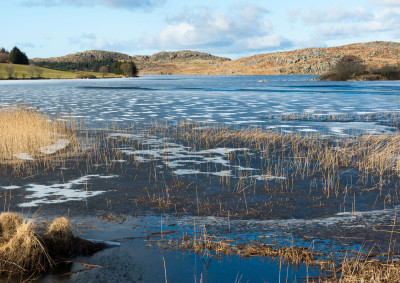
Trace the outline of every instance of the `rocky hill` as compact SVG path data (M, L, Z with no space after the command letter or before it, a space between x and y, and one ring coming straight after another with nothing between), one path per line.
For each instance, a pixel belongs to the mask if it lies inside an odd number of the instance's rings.
M286 52L262 54L226 62L207 70L207 74L263 75L272 74L324 74L328 73L334 64L345 55L350 55L357 56L364 61L368 69L375 68L379 68L387 64L400 64L400 43L388 42L370 42L368 43L362 43L326 48L309 48Z
M141 74L204 74L208 69L213 68L217 65L231 60L229 58L219 57L208 54L195 51L183 50L185 51L171 52L165 52L165 51L157 53L151 56L143 56L141 55L133 56L133 60L136 64Z
M133 60L136 64L140 74L173 74L204 75L262 75L285 74L324 74L328 73L333 65L344 56L348 55L357 56L364 61L368 68L378 68L388 64L400 64L400 43L390 42L370 42L368 43L360 43L328 48L309 48L298 50L284 52L261 54L249 57L233 60L204 53L194 51L160 52L150 56L144 56L140 55L132 56L120 53L94 50L77 53L64 56L44 59L36 58L31 62L47 61L60 62L82 62L94 60L102 60L110 58L117 60Z

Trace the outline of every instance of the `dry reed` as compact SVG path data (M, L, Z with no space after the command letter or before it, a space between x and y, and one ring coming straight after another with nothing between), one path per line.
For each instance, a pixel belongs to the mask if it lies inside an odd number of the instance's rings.
M56 218L44 234L39 234L33 220L23 220L19 214L8 212L0 214L0 225L1 229L0 238L0 274L9 276L26 274L27 275L38 274L46 271L52 268L57 264L65 261L74 256L84 254L90 254L105 247L103 243L95 243L75 237L72 232L69 220L65 218Z
M0 107L0 163L3 170L11 168L13 174L18 175L25 173L32 174L40 166L48 167L55 162L65 161L68 157L82 151L82 149L79 145L76 122L71 119L64 121L49 116L29 107L19 105L17 106Z

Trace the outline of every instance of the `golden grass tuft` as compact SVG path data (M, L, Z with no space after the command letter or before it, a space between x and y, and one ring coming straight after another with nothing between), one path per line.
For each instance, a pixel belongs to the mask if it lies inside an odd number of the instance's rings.
M1 235L2 239L1 242L8 241L14 236L16 232L18 227L23 223L23 218L22 220L21 216L16 213L9 212L5 212L0 215L0 227Z
M7 174L20 175L35 175L44 169L53 168L58 165L63 165L70 159L81 155L86 149L82 144L78 129L78 123L71 118L66 120L55 118L31 108L20 105L15 106L0 106L0 169Z
M47 229L45 234L38 234L36 227L33 220L23 220L17 213L2 213L0 216L1 236L0 249L0 274L4 275L37 274L44 272L59 263L64 262L70 258L82 254L87 255L104 248L104 244L95 243L75 237L73 234L69 220L63 217L55 219Z
M47 241L47 245L53 254L58 255L68 255L71 250L71 246L74 240L74 236L71 227L70 221L66 217L62 217L54 220L52 224L50 225L46 234Z
M17 154L28 154L33 158L37 158L40 154L41 156L40 149L52 144L62 137L68 137L69 133L64 124L56 121L52 119L48 116L33 109L21 106L11 107L12 106L0 108L0 130L1 134L0 139L0 161L8 160L17 158Z
M24 273L35 273L44 271L46 267L52 266L52 261L49 257L44 246L35 231L35 226L32 220L28 221L23 221L17 214L7 213L8 215L1 218L6 220L6 222L2 222L2 231L9 231L8 238L4 237L2 238L7 240L0 245L0 271L10 275ZM7 222L11 227L6 227ZM19 224L18 227L14 225ZM15 232L12 234L9 232Z

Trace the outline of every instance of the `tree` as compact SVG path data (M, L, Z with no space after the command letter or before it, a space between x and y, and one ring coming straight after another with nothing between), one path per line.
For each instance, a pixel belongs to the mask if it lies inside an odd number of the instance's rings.
M352 77L360 75L364 73L366 69L365 62L358 57L356 56L345 56L339 60L335 65L333 69L334 74L336 75L336 79L338 80L342 80L344 81L349 79Z
M34 65L29 65L27 70L28 70L29 73L32 79L34 77L34 73L35 74L38 67Z
M0 51L0 63L6 63L8 60L9 53L3 48L1 48Z
M106 66L101 66L99 69L99 71L102 75L103 79L108 73L108 67Z
M8 58L9 61L14 64L20 64L27 65L29 64L29 60L25 53L21 52L17 47L14 47L11 51Z
M36 70L37 78L41 78L41 77L43 73L43 69L39 67L37 67Z
M131 64L129 63L122 63L120 68L123 72L123 74L127 77L133 77L133 69Z
M11 64L6 64L5 69L9 79L11 79L13 77L14 69L14 65L10 63Z
M388 80L400 80L400 66L392 65L384 65L380 70L380 74L386 78Z
M133 77L137 76L137 69L135 63L131 61L129 62L125 62L115 61L112 66L114 69L116 74L120 74L129 77Z

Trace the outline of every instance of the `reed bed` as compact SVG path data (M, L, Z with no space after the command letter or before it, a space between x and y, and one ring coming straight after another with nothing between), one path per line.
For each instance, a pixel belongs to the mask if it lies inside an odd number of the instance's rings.
M387 180L400 178L400 136L395 134L367 135L348 137L329 137L318 134L296 134L255 128L249 129L232 129L222 126L202 127L196 124L181 123L176 131L177 138L183 140L194 149L206 149L216 147L245 147L251 149L263 160L262 170L278 176L282 176L288 179L295 178L304 179L322 175L324 186L324 191L328 194L347 187L340 183L341 176L346 170L355 169L360 180L370 180L369 176L378 177L376 186L381 187Z
M42 171L52 170L63 167L68 167L77 169L88 172L93 171L96 164L104 164L108 167L114 166L111 161L115 159L121 158L121 154L118 150L118 146L113 139L110 139L107 133L117 131L117 128L110 129L106 128L100 131L89 131L82 122L77 121L72 118L53 117L28 106L20 105L0 106L0 170L4 173L22 177L39 175Z
M24 172L32 172L40 165L47 167L56 160L59 161L66 160L69 156L77 154L83 150L79 146L76 122L72 119L65 121L58 120L27 106L18 105L15 106L0 107L0 163L4 171L4 165L11 167L14 174L18 175Z

